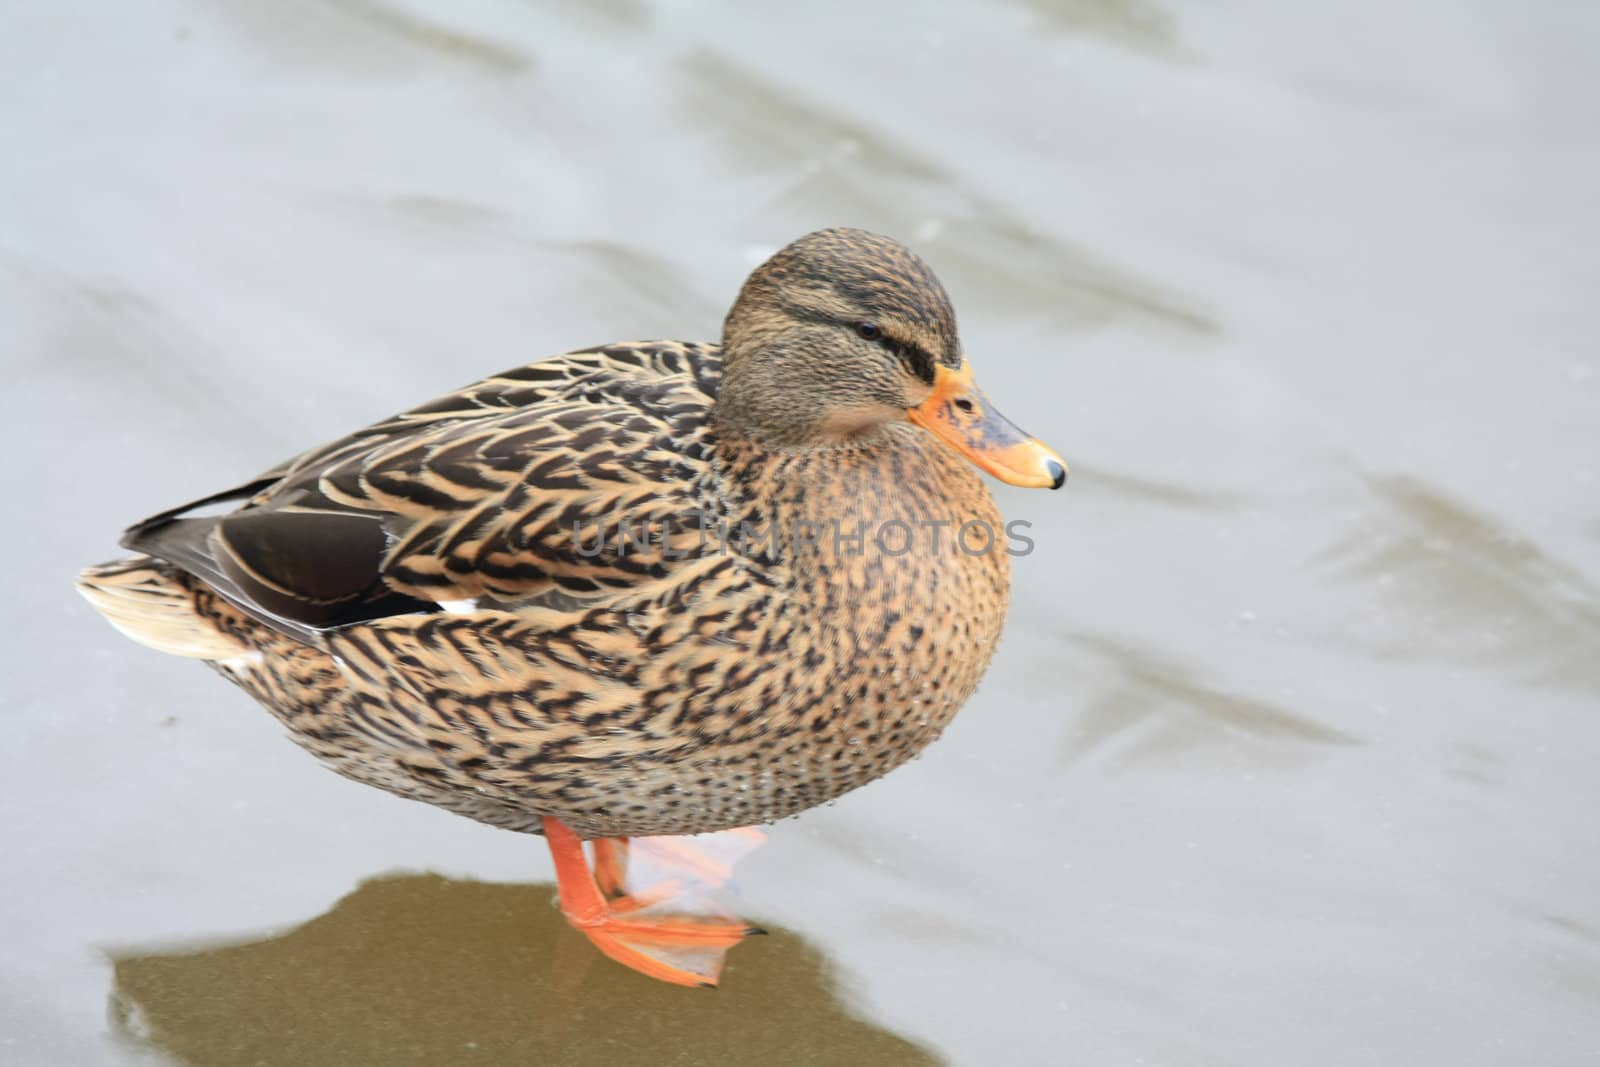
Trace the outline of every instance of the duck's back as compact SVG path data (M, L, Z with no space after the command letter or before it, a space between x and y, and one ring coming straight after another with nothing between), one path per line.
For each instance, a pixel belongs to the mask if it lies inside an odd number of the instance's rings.
M243 485L147 519L126 531L124 547L167 562L198 578L246 614L291 637L321 647L327 632L366 620L448 610L471 600L507 606L547 600L567 604L605 599L636 584L649 568L639 552L608 573L605 556L584 552L575 534L598 517L641 519L695 508L706 477L708 419L721 366L717 347L654 341L585 350L509 370L310 451ZM242 502L230 515L193 517L190 511L233 500Z

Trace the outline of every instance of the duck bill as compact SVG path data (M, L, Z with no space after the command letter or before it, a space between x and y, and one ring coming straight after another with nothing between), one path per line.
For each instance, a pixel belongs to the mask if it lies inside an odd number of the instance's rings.
M969 364L964 359L959 369L937 366L932 392L924 402L908 411L909 420L933 433L984 471L1007 483L1028 488L1060 488L1068 477L1066 464L1056 452L1017 427L997 411L974 382Z

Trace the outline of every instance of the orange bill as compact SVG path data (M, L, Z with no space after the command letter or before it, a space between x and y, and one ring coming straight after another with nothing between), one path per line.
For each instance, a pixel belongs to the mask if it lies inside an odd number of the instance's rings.
M1055 451L1029 435L998 413L974 382L970 366L964 359L957 371L943 366L936 367L933 391L924 402L908 411L909 420L930 431L985 471L1011 485L1036 488L1061 488L1067 477L1067 465Z

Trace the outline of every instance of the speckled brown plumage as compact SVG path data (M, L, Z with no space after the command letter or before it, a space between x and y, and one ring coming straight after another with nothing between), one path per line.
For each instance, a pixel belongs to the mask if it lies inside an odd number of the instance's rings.
M587 837L694 833L777 819L824 802L890 771L937 737L974 689L999 640L1010 588L1004 537L978 553L956 546L956 528L973 520L999 536L1002 520L969 462L905 414L931 399L935 369L964 367L949 301L926 265L896 243L856 231L828 231L791 246L751 279L730 315L723 345L656 342L604 346L517 368L320 448L212 500L240 499L240 510L217 518L167 512L131 529L124 543L141 556L86 571L80 586L113 622L148 645L206 660L278 716L298 743L342 775L500 827L534 833L552 816ZM621 527L662 529L672 536L622 543Z

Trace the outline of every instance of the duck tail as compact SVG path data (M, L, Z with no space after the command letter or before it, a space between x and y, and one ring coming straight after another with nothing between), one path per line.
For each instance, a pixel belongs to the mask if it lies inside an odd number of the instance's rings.
M89 567L79 574L76 587L113 626L135 641L165 653L204 660L226 660L248 655L253 650L240 639L218 629L214 621L199 612L194 589L174 567L149 557L136 557Z

